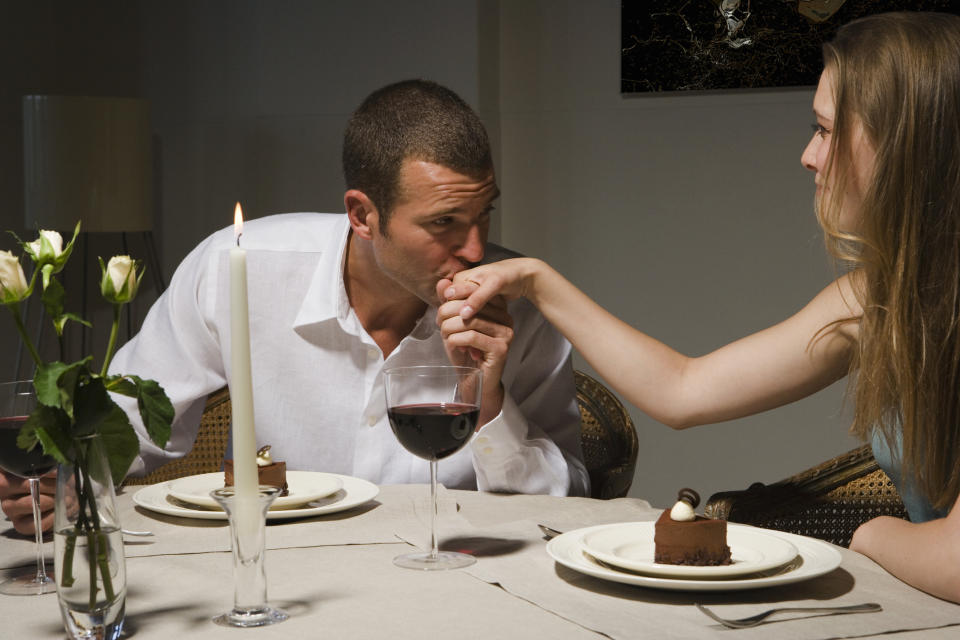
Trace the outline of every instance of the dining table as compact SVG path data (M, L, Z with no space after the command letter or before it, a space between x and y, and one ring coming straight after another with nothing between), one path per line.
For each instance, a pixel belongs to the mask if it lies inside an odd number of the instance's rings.
M699 580L691 588L679 581L623 572L623 580L609 579L601 563L580 566L577 532L615 523L652 523L663 510L640 498L599 499L505 494L438 488L437 530L441 548L470 552L478 561L469 567L445 571L419 571L394 566L392 558L415 547L429 548L430 488L424 485L380 485L350 508L267 520L265 567L269 604L290 614L284 623L247 630L218 626L211 619L233 607L234 580L229 527L225 519L188 517L144 507L141 497L162 487L125 486L118 491L117 504L124 529L152 532L146 537L125 536L127 583L125 637L140 640L262 638L417 638L547 638L551 640L660 638L780 639L891 638L960 638L960 605L935 598L902 582L863 555L824 542L781 534L803 551L808 577L758 579L757 583ZM37 596L0 596L3 614L0 638L40 640L64 638L56 594ZM785 613L753 628L729 629L709 618L696 607L697 602L724 617L738 618L776 607L842 606L870 602L880 603L880 612L835 615L813 612ZM0 574L34 563L34 539L14 532L8 521L0 523ZM548 541L539 524L566 533ZM53 542L44 544L49 569L52 563ZM818 573L816 569L822 558L834 559Z

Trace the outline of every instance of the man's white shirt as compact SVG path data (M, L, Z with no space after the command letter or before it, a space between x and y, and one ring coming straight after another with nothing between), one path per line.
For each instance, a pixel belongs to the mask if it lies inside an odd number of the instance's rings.
M436 319L436 308L430 306L412 331L386 359L350 306L342 276L350 226L345 214L296 213L245 221L241 244L247 252L248 294L255 421L258 447L269 443L274 459L286 461L288 469L325 471L360 477L378 484L429 483L429 463L406 452L393 435L387 418L382 370L395 366L448 363ZM576 401L569 344L525 299L508 303L515 332L502 378L505 394L502 412L479 430L467 447L440 462L438 480L449 488L560 495L588 495L589 483L580 448L580 416ZM175 272L170 285L149 312L141 330L114 358L110 370L157 380L173 402L176 413L171 441L163 451L150 442L130 399L116 397L133 421L141 442L141 452L130 473L142 474L191 450L207 395L230 382L229 249L237 244L231 226L211 235L188 255ZM509 252L489 244L485 262L510 256Z

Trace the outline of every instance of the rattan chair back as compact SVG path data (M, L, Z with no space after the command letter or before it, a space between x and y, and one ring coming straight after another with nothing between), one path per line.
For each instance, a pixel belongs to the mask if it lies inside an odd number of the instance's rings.
M591 480L591 497L608 499L626 496L632 482L638 454L638 438L630 415L612 391L586 373L574 371L577 399L581 415L581 445L585 464Z
M746 490L722 492L710 496L704 512L711 517L814 537L847 547L857 526L882 514L906 519L907 515L898 491L890 479L877 464L867 444L779 482L769 485L755 483Z
M228 389L225 387L209 396L201 420L197 436L192 449L185 457L163 464L145 477L129 477L124 481L125 485L151 484L191 475L220 471L228 442L231 424L231 406Z

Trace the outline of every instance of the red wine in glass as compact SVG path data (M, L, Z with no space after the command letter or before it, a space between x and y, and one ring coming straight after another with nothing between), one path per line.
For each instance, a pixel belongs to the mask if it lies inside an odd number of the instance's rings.
M432 505L430 523L431 547L429 552L416 552L397 556L393 562L398 566L421 570L442 570L467 566L476 561L473 556L453 551L439 551L436 534L435 520L437 509L437 460L450 456L467 444L477 427L482 389L482 373L479 368L448 365L425 365L390 368L384 371L384 383L388 418L393 432L402 446L414 455L429 461Z
M446 457L461 449L469 440L476 428L479 415L479 406L462 403L419 403L388 408L388 416L393 432L403 447L418 457L430 460L438 460Z
M39 444L29 451L20 448L17 444L17 439L20 429L27 420L27 416L16 416L12 417L0 417L0 468L8 472L24 478L41 476L50 471L56 466L55 460L50 456L44 454L42 448Z

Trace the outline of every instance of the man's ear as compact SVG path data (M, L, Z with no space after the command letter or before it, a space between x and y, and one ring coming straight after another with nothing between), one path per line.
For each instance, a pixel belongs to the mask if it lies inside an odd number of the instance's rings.
M352 188L344 193L344 203L346 214L348 215L353 232L362 238L369 239L378 231L379 215L377 208L369 197L361 191Z

